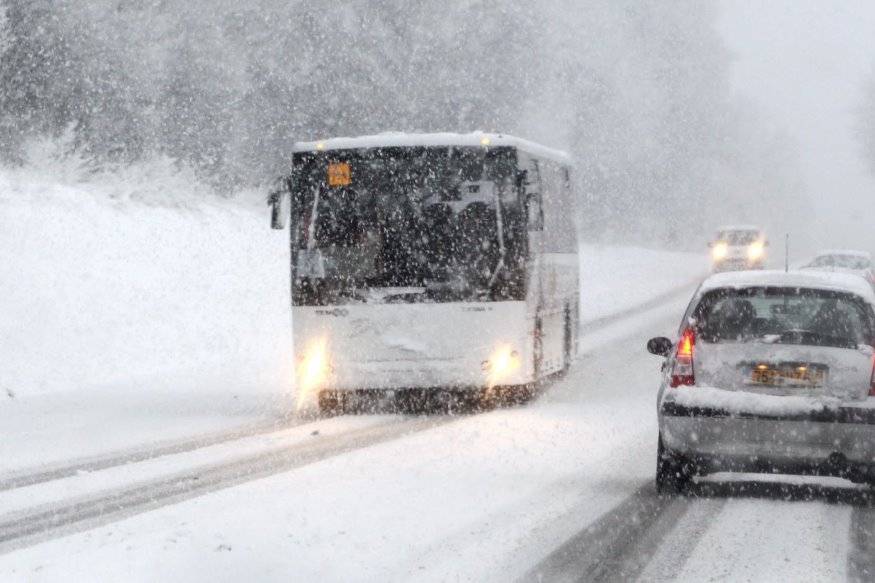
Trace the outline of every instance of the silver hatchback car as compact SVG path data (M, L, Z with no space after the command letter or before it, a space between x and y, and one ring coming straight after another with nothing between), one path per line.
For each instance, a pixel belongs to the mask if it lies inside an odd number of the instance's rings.
M873 376L875 333L875 295L865 280L848 274L804 272L742 272L710 276L697 290L683 318L676 341L655 337L648 342L648 351L666 358L658 398L659 431L656 482L660 492L679 492L697 475L728 471L783 473L841 476L856 482L875 483L875 380Z

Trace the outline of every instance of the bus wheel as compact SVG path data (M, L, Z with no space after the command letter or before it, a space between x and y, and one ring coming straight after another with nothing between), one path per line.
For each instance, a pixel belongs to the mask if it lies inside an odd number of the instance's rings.
M321 415L327 417L339 415L344 413L345 395L340 394L338 391L328 390L323 390L318 393L318 404Z
M573 342L572 335L572 328L571 311L568 305L565 309L563 343L563 366L560 373L563 377L567 373L571 366Z
M520 405L528 403L534 398L536 391L536 384L534 383L533 383L511 387L508 402L512 405Z
M533 349L533 362L534 378L537 382L540 376L543 357L542 319L537 315L535 322Z
M534 398L535 394L535 383L530 384L496 387L491 391L491 396L493 400L493 406L507 407L526 404Z

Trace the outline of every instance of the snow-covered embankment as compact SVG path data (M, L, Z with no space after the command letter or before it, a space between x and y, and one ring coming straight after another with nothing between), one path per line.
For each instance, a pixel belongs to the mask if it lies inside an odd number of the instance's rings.
M288 235L268 229L266 210L253 195L244 202L224 200L199 190L195 181L166 164L99 176L82 183L68 179L65 186L34 169L0 170L0 264L4 278L0 290L0 386L9 394L57 393L88 387L112 385L114 390L191 390L276 391L289 384Z

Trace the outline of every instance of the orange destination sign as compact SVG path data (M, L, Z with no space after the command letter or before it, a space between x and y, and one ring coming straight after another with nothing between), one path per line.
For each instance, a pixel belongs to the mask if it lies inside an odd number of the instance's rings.
M348 163L330 163L328 169L328 181L330 186L348 186L351 182L350 167Z

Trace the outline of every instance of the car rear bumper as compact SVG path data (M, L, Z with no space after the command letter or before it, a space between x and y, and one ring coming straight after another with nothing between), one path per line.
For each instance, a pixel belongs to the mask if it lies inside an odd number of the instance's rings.
M687 406L667 400L660 406L660 428L665 446L697 461L704 470L767 471L783 470L794 473L807 470L817 473L836 475L843 469L866 469L875 464L875 409L862 407L844 406L788 415L771 415L731 412L715 407Z

